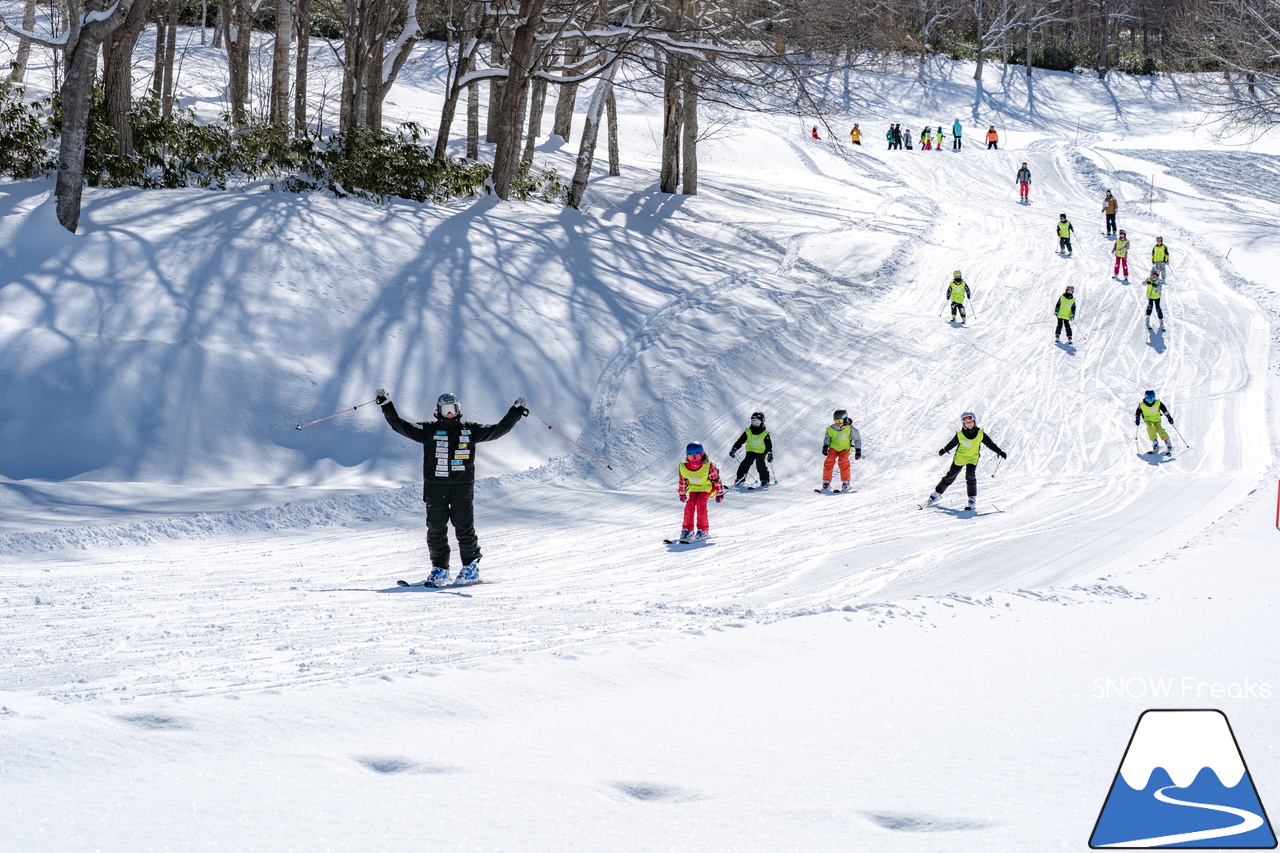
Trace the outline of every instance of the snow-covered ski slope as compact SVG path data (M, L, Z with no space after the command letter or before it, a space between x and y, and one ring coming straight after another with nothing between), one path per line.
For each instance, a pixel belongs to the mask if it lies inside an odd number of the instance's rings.
M1016 74L976 98L964 67L948 67L931 91L896 77L840 117L863 124L864 148L807 139L807 125L775 116L741 117L704 146L699 196L663 196L654 185L660 118L651 99L621 97L625 176L598 180L584 212L487 200L426 207L281 194L258 187L230 193L89 190L80 236L55 227L46 182L0 184L0 238L7 273L0 294L0 379L18 407L0 423L2 704L16 712L32 745L72 718L96 732L129 705L129 723L152 731L235 719L225 703L283 690L296 710L332 703L349 723L370 712L341 695L375 682L397 725L410 725L434 675L447 671L480 714L506 700L493 673L530 673L516 693L536 705L539 679L565 677L550 658L669 648L672 636L769 623L808 613L878 614L1006 592L1035 601L1125 601L1124 574L1197 540L1273 471L1274 417L1267 394L1278 301L1263 273L1276 249L1274 156L1225 149L1191 128L1170 83L1043 75L1031 110ZM532 418L479 452L478 520L486 585L459 590L400 589L394 581L425 578L419 447L392 433L372 406L298 432L293 426L370 398L378 385L390 388L404 417L428 418L437 393L458 392L468 418L494 420L521 394L537 416L610 463L605 470ZM679 528L673 469L686 442L700 439L727 478L737 465L726 453L755 409L765 410L776 448L776 488L730 495L710 509L714 545L676 553L660 543ZM1000 468L984 454L977 517L963 515L964 480L950 488L940 510L917 510L948 464L937 455L968 409L1010 455ZM852 496L816 496L823 430L834 408L848 408L865 442ZM937 100L935 125L966 121L965 150L887 152L879 139L888 120L921 125ZM1132 415L1144 388L1156 388L1178 421L1173 460L1140 455ZM1141 280L1157 233L1173 248L1162 334L1144 330ZM1130 284L1113 281L1100 208L1107 187L1121 199L1120 223L1132 241ZM436 66L420 62L392 99L405 118L434 120ZM1068 283L1080 299L1074 348L1054 346L1052 305ZM958 267L975 292L967 325L943 320L944 288ZM1054 223L1062 211L1076 224L1074 256L1057 256ZM1024 160L1033 171L1032 204L1018 205L1013 175ZM567 171L575 148L544 143L539 161ZM800 822L814 850L845 830ZM980 150L986 123L1007 131L1000 151ZM730 660L774 633L705 654ZM1225 157L1260 180L1228 181ZM574 847L623 849L589 832ZM122 850L129 837L108 832L101 846ZM207 817L227 841L241 832ZM167 840L161 820L143 837ZM984 826L942 821L942 832ZM1162 148L1174 123L1178 150Z

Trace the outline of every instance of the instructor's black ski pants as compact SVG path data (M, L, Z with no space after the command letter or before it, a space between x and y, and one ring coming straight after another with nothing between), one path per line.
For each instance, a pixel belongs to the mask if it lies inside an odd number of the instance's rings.
M941 495L954 482L962 468L965 470L967 493L969 497L977 497L976 464L958 465L953 463L946 474L941 478L934 491Z
M447 483L441 484L428 484L423 492L426 509L427 541L432 567L449 568L450 558L450 547L448 541L448 524L452 522L462 562L465 566L481 556L478 540L474 527L474 482Z
M1073 338L1070 320L1068 319L1059 317L1057 320L1057 325L1055 333L1055 337L1060 336L1065 327L1066 334L1069 341Z
M755 463L757 474L762 485L770 482L765 453L747 452L738 467L734 482L741 482L748 472L751 465Z

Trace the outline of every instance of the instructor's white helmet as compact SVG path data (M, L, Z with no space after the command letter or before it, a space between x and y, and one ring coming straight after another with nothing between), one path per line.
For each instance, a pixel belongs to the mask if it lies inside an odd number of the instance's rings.
M461 417L461 412L460 403L457 397L450 393L446 393L439 396L437 401L436 412L437 418L452 417Z

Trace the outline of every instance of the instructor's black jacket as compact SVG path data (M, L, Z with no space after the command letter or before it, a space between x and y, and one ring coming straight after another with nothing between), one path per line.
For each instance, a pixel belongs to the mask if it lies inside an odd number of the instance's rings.
M424 499L433 486L474 483L474 444L499 438L508 433L522 417L523 409L513 406L499 423L493 425L463 422L459 419L442 419L418 425L405 421L397 414L393 402L389 401L381 407L386 421L395 432L424 445Z

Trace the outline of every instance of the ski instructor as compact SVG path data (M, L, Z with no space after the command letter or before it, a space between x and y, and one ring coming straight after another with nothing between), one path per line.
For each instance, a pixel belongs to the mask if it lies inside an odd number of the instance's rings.
M491 425L462 421L459 400L452 394L442 394L437 401L434 421L417 425L405 421L398 414L388 392L380 387L374 400L381 406L384 417L394 431L424 446L424 483L423 500L426 505L427 542L432 565L426 584L439 587L449 584L450 550L447 537L448 525L452 521L463 566L455 582L463 585L479 582L478 564L482 555L474 526L474 445L499 438L507 434L521 418L529 414L524 397L519 397L499 423Z

